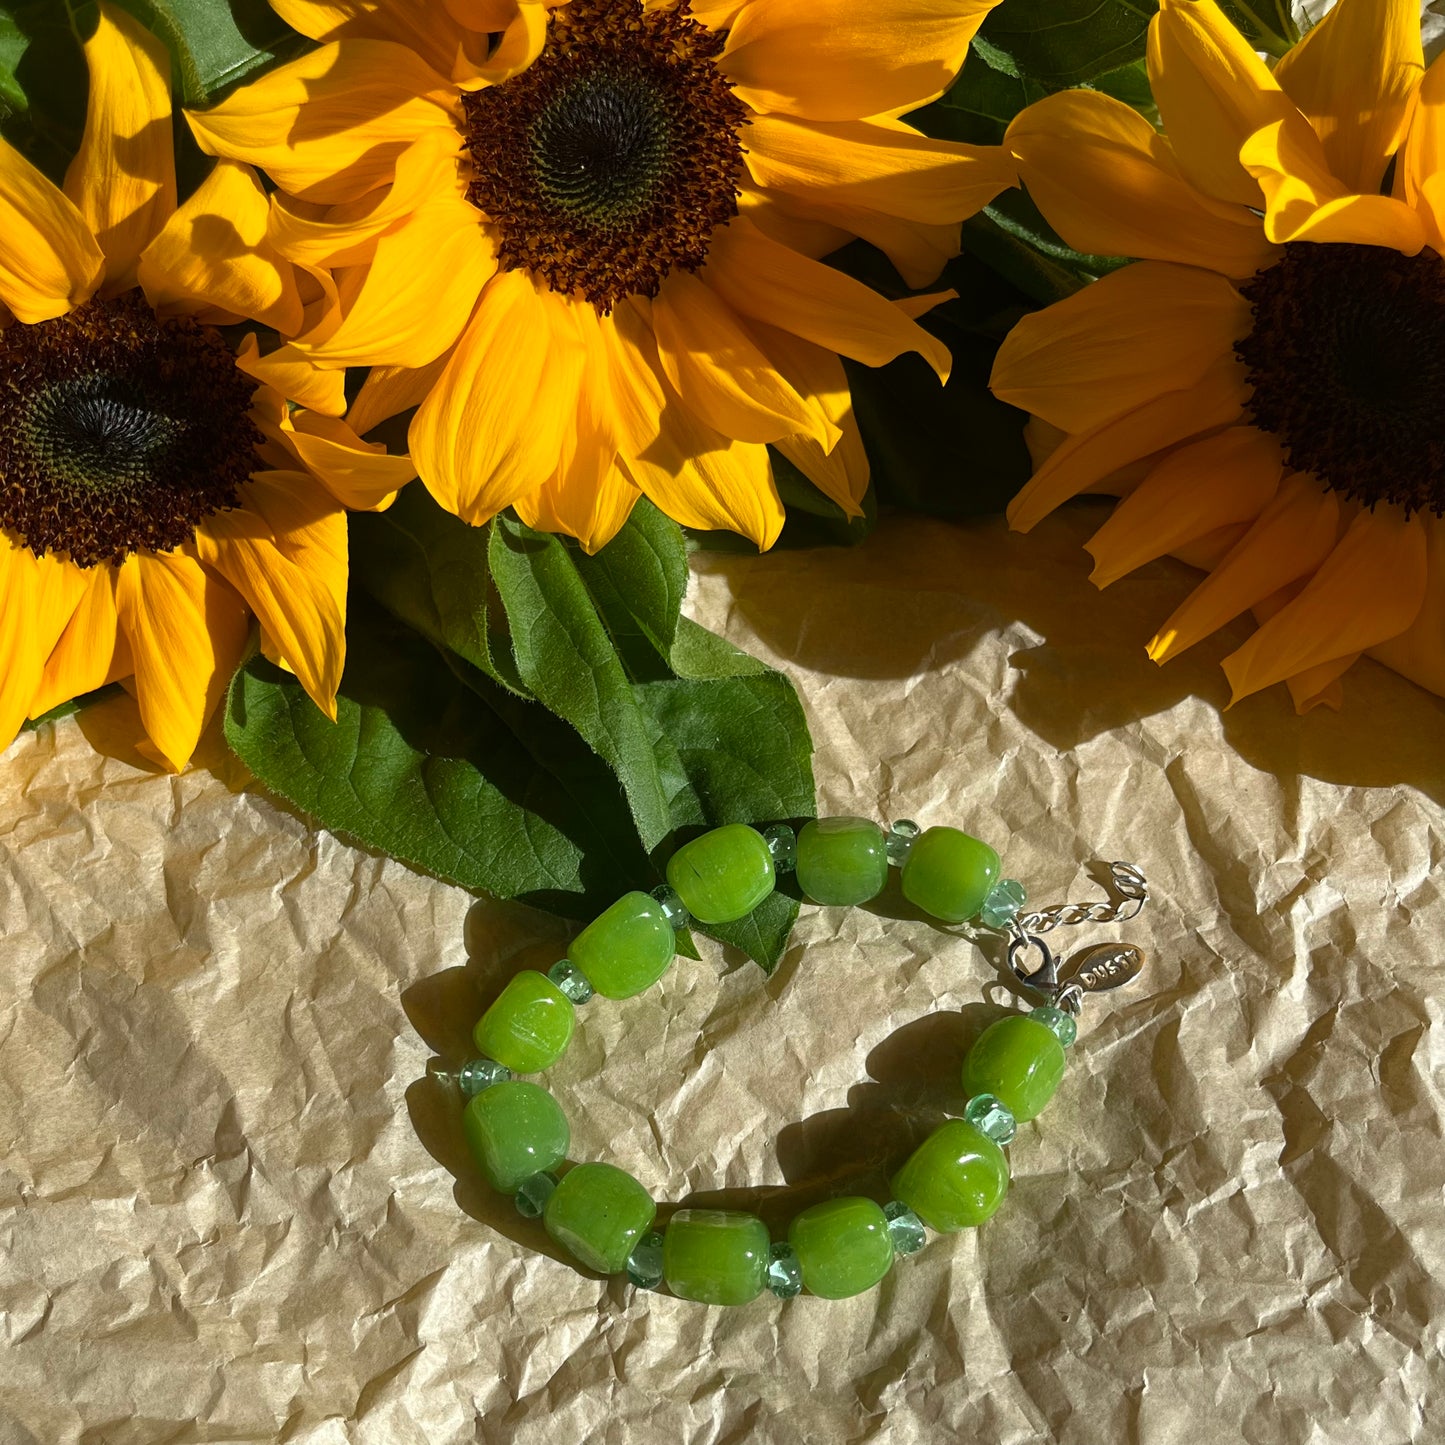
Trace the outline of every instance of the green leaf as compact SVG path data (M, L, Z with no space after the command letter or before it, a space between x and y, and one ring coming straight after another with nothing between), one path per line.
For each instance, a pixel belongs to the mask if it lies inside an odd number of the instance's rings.
M552 711L564 718L615 771L626 793L643 845L650 853L674 827L646 723L625 670L566 546L553 535L537 532L505 513L492 523L488 556L492 576L506 610L519 676L533 694Z
M443 510L419 482L406 487L388 510L380 513L352 513L350 520L352 578L402 622L475 666L499 684L523 696L531 695L518 673L505 633L506 616L490 582L487 529L471 527Z
M576 917L586 917L629 888L646 885L651 872L617 802L615 782L571 733L538 707L508 694L474 670L466 680L433 649L354 590L350 603L349 654L333 725L306 696L293 676L258 658L241 668L231 686L224 724L230 747L264 784L328 828L468 889L519 898ZM517 729L537 728L536 752L521 743ZM611 794L611 815L598 807Z
M29 105L28 98L16 75L16 69L30 43L30 38L19 26L13 15L4 9L0 9L0 123L17 113L26 111Z
M996 71L1055 90L1084 84L1141 58L1149 25L1158 8L1157 0L1004 0L986 18L974 42L974 51Z

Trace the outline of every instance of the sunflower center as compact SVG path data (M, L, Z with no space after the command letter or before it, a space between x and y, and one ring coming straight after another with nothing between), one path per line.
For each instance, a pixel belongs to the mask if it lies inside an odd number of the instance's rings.
M1279 436L1291 468L1312 473L1331 488L1370 505L1384 501L1445 516L1445 262L1431 249L1409 258L1387 248L1352 244L1292 243L1278 263L1258 273L1242 291L1253 310L1253 329L1235 347L1254 390L1249 406L1255 425Z
M548 44L534 65L505 83L465 95L468 147L474 168L468 196L501 230L500 257L505 268L525 268L557 292L582 294L604 313L630 294L653 296L674 265L693 271L704 262L713 230L736 214L742 155L738 134L747 112L715 65L724 38L690 19L686 2L644 10L637 0L572 0L552 13Z
M259 465L255 449L262 438L248 415L257 383L241 372L219 333L185 318L159 320L138 292L110 301L93 300L60 318L35 325L13 324L0 332L0 523L36 554L65 553L80 567L118 561L138 550L166 551L187 541L203 519L234 504L239 487Z

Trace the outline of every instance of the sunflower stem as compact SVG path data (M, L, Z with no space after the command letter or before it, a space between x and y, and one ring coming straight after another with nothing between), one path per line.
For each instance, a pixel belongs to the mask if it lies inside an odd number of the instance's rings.
M1299 41L1300 35L1291 14L1289 0L1227 0L1225 9L1232 9L1245 20L1253 41L1261 50L1278 60Z

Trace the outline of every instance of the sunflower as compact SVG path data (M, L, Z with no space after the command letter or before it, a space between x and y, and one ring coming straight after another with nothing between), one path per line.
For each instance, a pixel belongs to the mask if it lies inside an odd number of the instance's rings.
M1002 346L992 378L994 391L1054 428L1057 445L1010 507L1012 525L1025 531L1066 499L1090 490L1125 496L1089 545L1100 587L1169 552L1209 572L1148 643L1149 656L1162 663L1251 608L1261 625L1223 664L1235 699L1286 681L1300 710L1341 701L1339 677L1365 652L1436 693L1445 694L1445 69L1439 59L1425 72L1416 0L1343 0L1270 72L1211 0L1163 0L1149 32L1148 69L1165 134L1119 102L1085 91L1054 95L1019 114L1006 137L1028 191L1063 238L1082 251L1142 258L1022 322Z
M248 642L253 612L267 653L293 670L318 704L332 714L343 660L347 543L344 506L381 507L414 473L405 457L384 457L345 425L341 373L324 374L287 347L263 357L251 335L233 352L212 324L247 317L286 332L307 324L296 270L264 242L268 205L254 172L225 161L178 207L171 134L169 61L164 47L123 12L102 2L98 27L85 47L91 81L86 130L62 190L0 141L0 746L12 740L23 720L106 683L122 679L134 693L154 758L177 770L184 767ZM316 313L335 305L334 293L312 285ZM288 396L314 409L291 411Z
M571 533L594 551L614 535L642 494L684 525L735 530L769 547L784 521L766 446L771 443L853 516L869 479L840 356L875 366L914 350L946 377L949 352L914 319L933 302L894 303L818 259L857 236L883 249L912 288L927 286L958 247L960 221L1015 181L1005 152L927 139L896 116L939 95L953 80L991 0L715 0L574 0L560 8L498 0L272 0L287 21L327 44L189 121L204 149L264 167L278 184L270 238L294 260L335 272L341 308L294 341L319 366L375 366L353 412L360 430L414 405L409 447L423 481L444 507L476 524L511 505L532 526ZM503 33L491 52L477 38L485 30Z

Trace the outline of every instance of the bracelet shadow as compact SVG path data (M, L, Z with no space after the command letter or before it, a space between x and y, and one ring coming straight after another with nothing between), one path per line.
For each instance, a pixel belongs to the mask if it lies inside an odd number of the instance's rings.
M759 1215L776 1238L784 1238L791 1217L811 1205L842 1194L866 1196L883 1205L891 1198L889 1180L914 1149L946 1118L960 1116L967 1101L961 1082L962 1061L975 1038L1023 996L1011 985L998 934L975 938L998 975L984 984L982 1001L931 1013L903 1025L873 1047L865 1061L866 1078L849 1090L845 1107L824 1110L781 1128L773 1148L782 1184L696 1191L676 1202L659 1202L656 1227L661 1228L679 1208L741 1209ZM453 1199L464 1213L510 1240L600 1281L551 1239L540 1221L519 1215L511 1198L491 1190L471 1156L461 1126L465 1104L456 1079L462 1064L474 1054L470 1033L482 1012L516 973L529 967L543 971L566 953L567 926L521 905L484 903L473 909L466 922L467 963L418 980L400 998L412 1027L433 1052L426 1074L406 1087L405 1102L416 1137L434 1160L453 1176ZM766 987L774 995L786 986L804 949L790 949ZM886 902L876 910L883 916L911 916L887 912ZM620 1300L625 1278L613 1278Z

